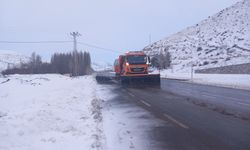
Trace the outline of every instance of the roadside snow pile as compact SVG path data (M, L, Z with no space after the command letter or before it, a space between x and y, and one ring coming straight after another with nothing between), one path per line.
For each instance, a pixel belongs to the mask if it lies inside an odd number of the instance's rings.
M193 73L193 82L201 84L213 85L218 86L235 88L242 89L246 89L250 90L250 75L248 74L199 74L195 73L194 75ZM173 79L186 80L191 81L191 73L172 73L172 72L168 70L163 70L165 71L161 71L161 77L164 78Z
M58 75L13 75L6 78L1 78L1 81L8 81L0 84L0 140L0 150L7 150L64 150L75 149L73 150L84 149L98 149L101 147L100 138L101 131L99 123L101 122L100 109L95 94L95 90L96 82L92 76L74 78Z
M247 63L250 63L250 5L250 0L243 0L230 7L225 9L193 26L166 38L152 44L148 46L143 49L147 54L152 55L156 55L160 53L164 53L169 52L171 56L171 63L174 70L180 72L190 72L190 67L193 63L195 69L203 69L224 66Z
M29 61L29 57L19 54L18 53L14 51L4 50L0 50L0 73L3 70L7 69L8 66L11 67L18 65L20 65L20 63L25 63Z

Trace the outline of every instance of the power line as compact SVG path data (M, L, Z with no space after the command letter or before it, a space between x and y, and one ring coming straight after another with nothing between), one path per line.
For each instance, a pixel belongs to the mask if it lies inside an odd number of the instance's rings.
M82 45L83 45L94 48L103 50L112 52L117 53L121 53L119 51L112 49L102 47L95 45L81 42L77 42Z
M149 35L149 45L151 45L151 32Z
M42 43L72 43L72 41L0 41L0 43L9 43L18 44L21 43L19 44L25 43L23 44L27 43L30 44L35 43L33 44Z
M0 43L9 44L40 44L55 43L71 43L74 41L0 41ZM78 44L87 46L88 47L94 48L107 51L115 53L121 53L117 50L111 49L110 48L106 48L92 44L87 43L83 42L77 42Z

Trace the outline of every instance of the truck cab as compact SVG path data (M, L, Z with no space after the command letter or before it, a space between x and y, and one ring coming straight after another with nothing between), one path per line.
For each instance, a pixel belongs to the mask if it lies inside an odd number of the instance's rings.
M119 58L120 68L120 74L124 75L131 74L148 74L148 69L150 62L150 60L148 56L147 57L145 53L138 51L140 52L129 52L124 55L121 55Z
M150 59L144 52L138 51L131 51L124 54L125 55L120 55L118 59L115 60L114 65L114 70L116 75L115 79L121 81L119 82L123 85L135 84L142 85L155 85L160 86L160 74L155 74L149 73Z

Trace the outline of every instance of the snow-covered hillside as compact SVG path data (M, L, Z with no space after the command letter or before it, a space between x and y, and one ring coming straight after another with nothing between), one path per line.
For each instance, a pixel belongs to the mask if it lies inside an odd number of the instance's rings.
M113 68L114 67L110 64L105 62L93 62L91 66L93 70L94 68L94 71L99 71L112 70Z
M148 46L143 49L146 53L152 55L169 52L171 55L173 70L181 72L186 72L190 71L191 66L193 62L194 69L201 69L214 67L225 66L235 64L249 63L250 61L250 0L246 0L239 2L232 6L223 10L216 14L208 18L196 25L188 28L171 36L152 44Z
M26 56L16 53L18 52L4 50L0 50L0 72L5 69L7 69L8 65L10 66L8 67L11 67L19 65L20 63L24 63L29 61L30 58Z

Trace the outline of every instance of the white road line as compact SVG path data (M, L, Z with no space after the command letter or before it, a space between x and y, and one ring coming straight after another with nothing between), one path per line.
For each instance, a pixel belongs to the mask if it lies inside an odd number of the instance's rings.
M150 107L152 106L148 103L142 100L140 101L145 105L149 107Z
M201 96L204 96L210 98L214 98L209 100L213 100L217 98L216 96L206 94L202 93Z
M239 102L237 102L238 104L248 106L250 107L250 104Z
M220 98L225 99L229 100L228 99L236 101L241 100L239 98L231 97L224 95L226 96L222 95L214 95L215 98Z
M135 97L135 95L129 92L128 93L129 95L133 97Z
M220 99L220 98L233 101L237 101L240 100L240 99L232 97L225 96L217 95L209 95L205 93L201 93L202 96L210 97L211 98Z
M190 128L186 125L178 121L172 117L167 114L164 114L165 117L174 123L181 127L185 129L189 129Z

